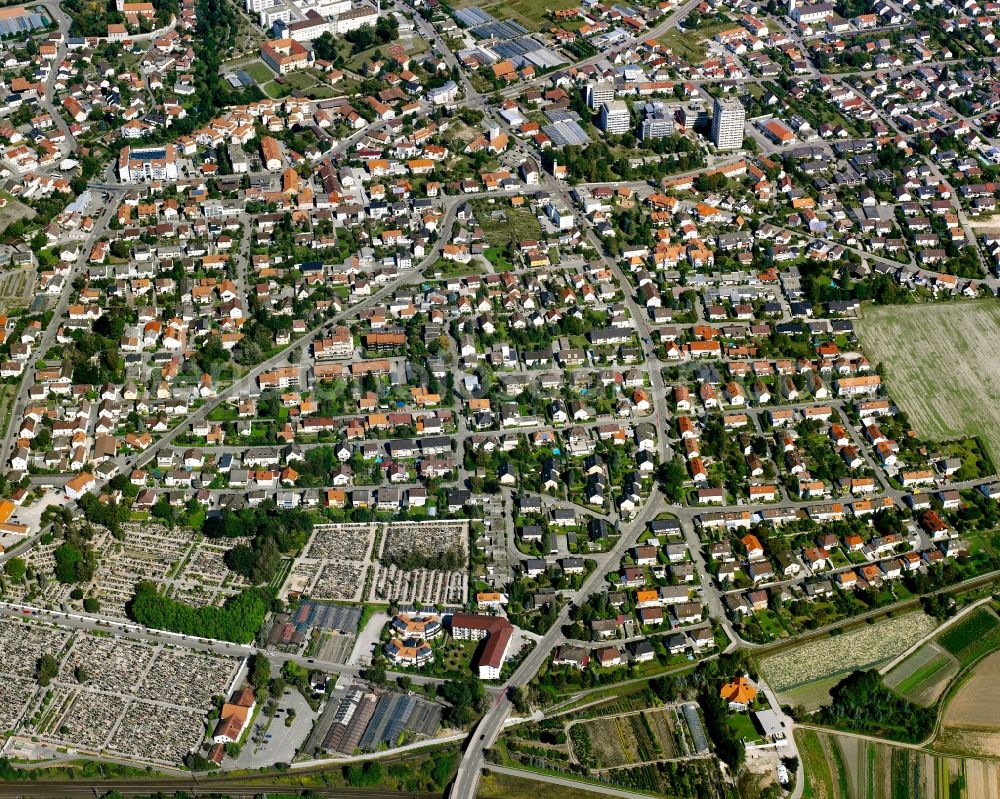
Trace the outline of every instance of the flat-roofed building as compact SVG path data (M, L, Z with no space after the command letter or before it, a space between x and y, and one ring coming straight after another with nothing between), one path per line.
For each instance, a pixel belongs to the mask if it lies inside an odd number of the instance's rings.
M153 147L123 147L119 154L118 169L120 179L125 183L133 183L156 180L176 180L178 176L176 149L172 143Z

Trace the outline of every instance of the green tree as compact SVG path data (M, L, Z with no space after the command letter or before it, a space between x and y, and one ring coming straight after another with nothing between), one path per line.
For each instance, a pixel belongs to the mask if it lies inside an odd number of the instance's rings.
M253 655L250 665L248 680L258 699L262 694L270 680L270 672L271 666L270 662L266 656L258 652Z
M55 565L55 576L58 581L64 583L87 582L91 580L96 569L96 557L93 551L89 546L82 548L77 543L67 540L54 551Z
M14 557L5 562L5 574L14 582L19 583L23 581L26 571L26 563L22 558Z
M58 662L55 657L50 654L45 654L40 657L36 663L35 676L37 681L40 686L45 687L49 685L52 679L56 677L58 673Z

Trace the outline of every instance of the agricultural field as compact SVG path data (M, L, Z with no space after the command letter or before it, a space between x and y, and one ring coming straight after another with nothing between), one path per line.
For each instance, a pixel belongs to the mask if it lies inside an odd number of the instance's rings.
M974 667L971 678L961 684L956 693L949 700L942 719L943 730L961 730L963 734L982 731L988 734L981 737L974 748L976 754L987 754L987 749L991 755L1000 756L1000 749L996 745L1000 740L1000 716L997 712L995 701L997 684L1000 679L1000 652L988 656Z
M847 774L844 764L843 755L838 747L834 736L807 729L797 729L793 732L805 774L805 783L802 795L804 799L854 799L849 790Z
M540 799L577 799L581 796L599 796L588 791L585 785L570 788L530 779L530 774L526 772L524 778L487 771L479 782L478 799Z
M809 729L796 729L795 736L806 777L803 799L938 799L961 799L961 794L948 790L951 783L948 778L949 765L943 759L921 751L832 733L823 733ZM994 796L990 793L970 794L968 798ZM935 785L944 785L943 793L935 793ZM962 760L956 760L958 767L962 769Z
M946 440L975 435L984 443L994 464L1000 462L1000 403L996 402L995 382L988 378L1000 368L1000 307L992 299L939 305L887 306L865 307L856 327L862 347L873 363L883 365L889 390L893 398L907 414L911 423L922 437L935 440Z
M1000 795L1000 764L994 761L973 758L951 757L934 757L927 754L926 759L927 765L924 772L924 784L917 787L921 790L913 795L921 799L979 799L979 797L994 797Z
M908 700L926 707L936 702L949 683L959 671L959 664L957 660L934 643L928 643L921 647L885 674L886 685Z
M980 608L938 636L938 643L942 648L956 657L963 667L970 664L988 652L1000 646L1000 622L995 613L985 608Z
M790 702L787 693L825 681L827 689L836 683L836 679L857 669L862 669L891 660L934 629L935 621L920 611L893 618L888 618L872 624L863 624L840 635L817 639L764 658L758 664L765 679L778 694L782 703Z
M842 736L833 736L842 753L850 789L850 796L871 799L921 799L928 796L928 773L934 772L934 757L924 753L906 748Z
M796 707L802 706L807 712L817 711L821 706L829 703L831 699L830 691L843 679L845 674L839 673L833 676L809 682L780 693L780 702Z

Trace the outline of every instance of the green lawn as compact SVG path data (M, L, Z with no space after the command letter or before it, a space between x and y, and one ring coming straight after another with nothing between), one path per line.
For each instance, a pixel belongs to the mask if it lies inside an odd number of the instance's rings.
M761 740L761 736L754 726L753 722L748 713L733 713L727 720L730 727L738 738L748 741L757 741Z
M509 271L513 269L513 265L504 255L501 247L490 247L485 250L485 256L490 263L499 271Z
M668 48L676 55L691 64L700 64L705 60L706 52L706 42L722 30L733 27L733 23L729 21L719 21L704 25L695 30L686 30L682 32L676 29L672 29L657 39L660 44Z
M243 70L247 72L258 84L262 84L271 80L275 77L271 69L266 66L263 62L258 60L250 63L243 67Z
M293 90L301 91L307 96L313 99L325 99L336 96L342 93L342 88L328 85L321 75L311 70L303 70L290 73L282 77L283 84L279 84L275 81L271 81L261 86L262 90L271 97L278 97Z

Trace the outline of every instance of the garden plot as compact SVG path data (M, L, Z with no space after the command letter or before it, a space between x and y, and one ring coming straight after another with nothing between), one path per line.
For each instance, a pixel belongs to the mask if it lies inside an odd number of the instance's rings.
M104 638L81 632L75 638L71 648L60 669L59 680L68 683L75 680L75 671L79 666L87 673L87 687L120 695L132 693L136 688L148 665L152 662L156 649L154 645L117 638Z
M579 722L590 741L590 764L595 771L671 759L681 755L677 729L678 721L674 707L648 711L640 711ZM579 737L579 729L574 737Z
M817 681L826 680L887 661L897 656L934 629L935 621L921 611L869 624L864 624L840 635L813 640L762 659L759 664L764 678L777 693L781 694Z
M45 654L57 656L62 650L70 637L70 633L52 626L16 621L12 619L0 619L0 675L18 677L32 677L35 673L37 661Z
M34 268L29 268L0 273L0 311L8 315L12 310L27 308L35 297L35 286L37 274ZM4 218L4 212L0 210L0 220ZM0 229L7 227L1 220Z

